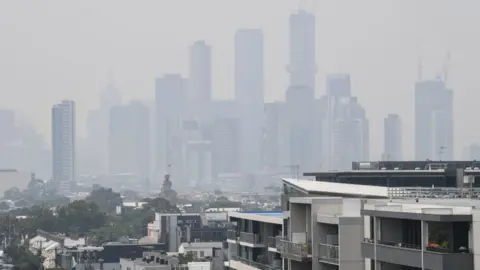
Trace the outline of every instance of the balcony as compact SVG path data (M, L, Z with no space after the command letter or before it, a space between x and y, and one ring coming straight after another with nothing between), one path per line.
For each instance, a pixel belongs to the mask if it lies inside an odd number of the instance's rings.
M231 268L238 269L250 269L269 270L281 270L282 268L281 262L264 264L246 259L238 256L232 256L232 261L230 265ZM249 268L245 267L245 265L250 267Z
M283 238L279 237L276 238L278 238L276 242L276 249L281 253L282 257L290 259L297 261L305 261L311 259L311 244L309 243L295 243Z
M423 253L423 265L425 269L473 269L473 255L467 251L454 253L447 249L427 247L425 246L422 253L422 246L406 243L382 241L375 241L371 239L365 239L362 245L362 252L364 257L373 259L374 257L379 261L401 265L420 268L422 267L422 255Z
M338 245L323 244L319 244L317 253L319 262L325 262L333 264L338 265L339 261L339 249Z
M268 237L268 250L272 252L280 252L277 250L277 246L281 238L281 236L277 236L275 237Z
M240 233L235 230L232 230L230 229L228 230L227 231L227 242L233 243L237 243L235 242L237 241L239 234Z
M257 245L263 245L263 240L261 235L252 233L244 232L240 232L239 239L240 244L246 245L244 244Z

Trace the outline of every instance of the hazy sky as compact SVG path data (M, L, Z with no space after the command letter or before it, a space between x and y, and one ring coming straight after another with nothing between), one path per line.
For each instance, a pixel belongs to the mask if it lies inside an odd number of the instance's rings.
M129 1L125 0L43 1L0 0L0 107L12 108L27 116L42 133L50 135L50 106L64 98L77 100L79 135L85 134L85 119L87 111L98 106L99 92L107 82L109 69L125 98L152 99L154 94L154 78L168 72L179 72L187 76L188 47L196 40L203 39L212 45L213 63L213 91L216 98L233 97L233 37L237 28L262 28L265 36L266 97L268 101L283 100L287 84L288 17L299 5L299 0L171 0ZM404 123L404 137L406 158L413 157L413 88L417 73L417 59L420 52L424 60L424 77L433 77L440 70L447 50L452 51L448 85L455 90L455 137L457 158L465 144L477 141L480 130L474 118L480 98L478 68L480 61L479 0L312 0L303 2L317 15L317 95L324 93L324 78L327 73L348 72L352 75L353 92L366 108L371 128L372 158L379 158L383 147L383 119L387 113L400 113Z

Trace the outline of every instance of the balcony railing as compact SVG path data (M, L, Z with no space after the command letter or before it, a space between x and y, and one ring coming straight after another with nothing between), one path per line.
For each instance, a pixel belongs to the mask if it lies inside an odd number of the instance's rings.
M242 263L253 267L262 270L280 270L282 269L282 265L264 264L249 260L248 259L237 256L232 256L232 260L238 261Z
M262 242L262 236L258 234L251 233L245 232L240 232L239 240L240 242L244 242L252 244L261 244Z
M309 243L295 243L283 238L279 237L277 237L276 246L277 249L282 255L284 257L298 261L303 261L307 259L311 254L311 244Z
M236 242L238 235L239 237L239 233L235 230L232 230L230 229L228 230L227 231L227 239L231 240L235 240Z
M389 241L378 240L376 243L380 245L390 246L395 247L408 249L412 249L421 250L423 246L415 244L405 243L404 243L396 241ZM450 249L442 247L432 246L425 246L424 250L437 253L469 253L469 250L465 248L465 249L454 251ZM365 238L363 242L373 244L376 242L373 239Z
M339 258L339 249L338 245L320 244L318 246L318 259L322 261L326 261L338 264Z
M276 248L277 246L277 237L268 237L268 247L271 248Z

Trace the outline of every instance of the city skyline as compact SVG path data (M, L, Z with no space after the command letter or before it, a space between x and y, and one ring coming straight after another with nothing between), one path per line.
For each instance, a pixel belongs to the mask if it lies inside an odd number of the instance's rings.
M214 24L221 14L212 16L210 20L200 20L197 25L180 24L180 20L186 16L198 17L190 12L171 21L180 25L174 36L159 23L160 16L153 17L153 10L179 10L177 5L148 4L138 7L144 13L142 19L132 23L129 33L122 27L115 27L102 21L104 14L121 21L130 5L118 2L115 10L102 3L93 7L88 4L65 5L53 2L37 8L38 25L32 25L31 20L23 19L24 9L13 2L2 2L2 11L10 11L0 17L5 26L15 24L17 30L0 28L6 39L1 48L3 62L0 68L5 75L0 84L2 91L14 91L32 97L26 101L17 95L9 95L0 102L1 108L14 109L21 115L25 115L45 137L49 137L48 107L57 101L66 98L77 100L79 137L84 137L86 133L84 121L89 110L96 107L98 93L107 83L107 73L113 74L113 80L127 100L133 99L152 100L151 79L168 72L179 72L186 77L188 73L188 48L197 40L205 40L212 48L212 91L215 99L233 97L233 35L236 30L243 27L262 29L265 33L265 97L266 101L282 100L288 85L288 74L285 68L288 62L288 18L298 7L298 3L275 3L276 9L271 10L272 1L258 5L247 18L240 18L254 3L247 1L237 2L227 5L215 1L201 4L192 3L196 10L203 11L214 6L230 16L221 26ZM327 1L316 7L316 46L318 71L316 76L317 96L325 92L324 83L327 73L346 72L351 73L354 91L366 109L371 126L371 139L382 140L382 119L389 113L401 114L404 124L406 158L413 158L413 95L418 55L422 56L424 78L434 78L448 50L452 53L452 70L448 86L455 90L455 115L460 117L468 114L466 107L474 105L471 95L478 83L471 67L477 54L478 41L470 35L474 30L472 23L475 4L455 5L443 1L435 2L437 13L428 13L431 3L376 3L375 13L368 13L370 4L361 4L350 1L332 3ZM77 35L93 41L97 49L90 56L80 52L94 48L90 45L77 53L81 58L70 53L79 43L75 37L62 39L62 49L52 42L60 31L70 37L71 33L58 26L52 27L57 15L65 19L63 25L70 25L72 30L86 29ZM469 132L467 123L456 121L456 156L461 153L459 142L468 144L476 142L475 134ZM372 157L380 158L383 149L381 145L372 145ZM49 69L38 68L47 54L50 58ZM43 33L50 38L44 47L36 33ZM81 11L92 20L79 26ZM133 31L135 39L123 42ZM24 33L41 25L43 30ZM30 89L44 90L29 93ZM381 19L383 27L375 23ZM49 95L38 94L49 90ZM23 69L12 68L19 64ZM414 18L410 23L405 17ZM29 80L18 80L26 76ZM101 37L100 32L108 33ZM214 31L207 31L208 26Z

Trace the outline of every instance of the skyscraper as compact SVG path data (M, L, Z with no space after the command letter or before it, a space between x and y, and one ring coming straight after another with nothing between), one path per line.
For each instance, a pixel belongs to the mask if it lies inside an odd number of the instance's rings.
M211 47L207 45L204 41L196 41L190 48L190 68L188 82L188 92L187 96L188 102L188 116L190 119L194 119L200 122L200 123L208 121L211 113L212 92L211 85L211 74L212 70L211 63Z
M155 84L155 104L156 110L155 114L156 132L156 164L155 168L157 179L163 179L163 175L167 173L168 165L172 165L173 172L169 172L175 177L182 174L182 167L183 157L177 155L181 155L182 142L180 137L181 135L182 123L186 114L186 102L187 80L178 74L167 74L160 78L157 78Z
M262 143L264 103L264 48L263 33L257 29L241 29L236 32L235 37L235 99L237 106L240 124L240 130L241 168L243 172L255 172L261 168L261 152Z
M441 79L416 82L415 88L415 156L416 160L423 160L427 159L436 160L453 160L453 146L453 92L451 89L447 89L445 84Z
M316 44L315 39L315 16L312 14L302 10L298 11L300 12L291 15L289 21L290 25L289 32L290 30L289 41L290 45L289 52L289 64L287 68L290 74L290 86L299 86L311 88L315 91L316 56L315 55Z
M312 88L305 86L290 86L287 91L286 96L286 121L288 121L288 131L289 140L288 145L289 159L289 163L283 165L299 166L299 173L316 170L313 158L313 152L321 150L312 148L314 144L313 127L315 116L313 115L315 102L314 92Z
M110 174L117 174L128 173L136 175L140 181L149 177L150 171L150 123L149 110L147 106L138 101L132 101L131 104L113 107L110 111L109 132L109 170Z
M388 161L402 161L402 135L401 120L398 114L389 114L384 120L384 151L382 159Z
M52 169L52 180L57 189L57 191L64 194L70 192L71 188L75 181L75 157L76 131L75 108L75 102L70 100L65 100L58 104L55 104L52 108L52 148L53 152Z
M323 158L324 168L329 170L334 169L338 170L351 168L351 161L360 161L369 159L369 123L366 117L364 108L358 102L357 98L351 96L351 86L350 75L346 74L333 74L327 76L327 102L324 120L323 147Z

